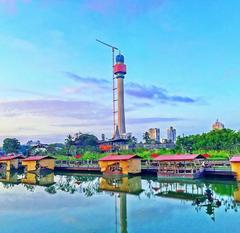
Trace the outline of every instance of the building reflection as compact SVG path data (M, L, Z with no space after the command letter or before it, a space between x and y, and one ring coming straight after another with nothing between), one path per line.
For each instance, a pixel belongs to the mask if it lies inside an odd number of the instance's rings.
M45 187L53 185L55 183L54 180L54 173L52 172L50 173L43 174L31 173L25 173L23 178L21 179L21 183L31 185L45 186Z
M134 194L138 195L139 194L144 190L142 190L141 181L141 177L139 176L137 176L130 178L127 176L123 177L101 177L100 180L100 190L114 192Z
M167 198L173 198L192 201L196 199L197 198L201 199L205 197L204 192L204 187L203 183L199 183L189 181L189 182L180 181L176 182L172 181L162 181L157 184L159 185L155 187L156 192L155 195Z
M9 171L5 171L7 172L1 172L0 175L0 181L4 186L5 188L7 184L9 188L11 186L12 187L16 185L23 184L38 186L43 186L47 187L52 185L55 183L54 180L54 173L41 174L31 173L24 173Z
M8 171L3 171L5 172L1 172L0 175L0 182L1 182L5 184L8 183L6 184L11 184L12 186L16 184L20 184L21 182L21 174L17 173L18 172Z
M204 211L215 222L215 210L221 207L225 209L225 212L232 210L237 211L239 207L237 203L240 199L240 187L237 182L223 181L211 181L207 180L199 181L187 180L171 181L159 181L154 183L154 186L150 187L154 190L154 195L165 198L171 198L178 199L185 202L191 202L197 212Z
M233 194L234 198L234 200L238 203L240 203L240 183L237 184L237 189L235 190Z
M135 177L101 177L100 180L100 190L110 192L114 194L115 194L115 205L116 231L117 229L117 211L116 213L117 207L117 196L119 199L119 212L120 232L123 233L127 233L127 194L139 195L142 192L141 177L139 176Z

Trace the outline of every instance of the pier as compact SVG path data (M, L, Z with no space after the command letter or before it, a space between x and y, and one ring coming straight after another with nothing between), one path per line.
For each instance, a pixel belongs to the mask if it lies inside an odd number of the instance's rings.
M63 160L59 160L55 161L55 170L57 171L68 172L84 172L101 173L101 170L97 160L92 160L87 161L81 160L77 161ZM226 160L222 161L208 161L210 160L206 161L205 167L202 172L202 177L207 178L212 178L231 179L235 179L236 177L236 173L231 170L230 162ZM157 162L154 160L149 161L147 160L142 160L141 163L141 170L140 174L142 175L146 175L157 176L159 170L159 166Z

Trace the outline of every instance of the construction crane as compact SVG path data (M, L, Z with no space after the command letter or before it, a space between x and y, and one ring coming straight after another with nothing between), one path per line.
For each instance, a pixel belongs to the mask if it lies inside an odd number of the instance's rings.
M116 112L117 114L116 107L116 103L118 100L116 98L116 90L117 90L115 82L114 67L114 61L115 55L115 51L121 51L116 47L111 45L100 40L96 39L96 41L106 46L111 48L112 50L112 87L113 95L112 93L113 97L113 135L115 134L116 124Z

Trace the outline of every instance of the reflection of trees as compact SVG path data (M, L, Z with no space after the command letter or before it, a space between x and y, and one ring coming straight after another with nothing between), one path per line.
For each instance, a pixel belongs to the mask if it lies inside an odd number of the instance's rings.
M52 194L56 194L57 192L57 191L54 185L51 186L47 187L46 186L45 190L47 193Z
M71 176L63 176L61 177L59 182L55 184L55 188L56 190L60 190L64 192L67 192L72 194L76 192L77 190L76 185L75 185Z
M237 203L231 198L227 198L229 199L222 199L223 206L225 210L225 212L231 211L232 210L236 212L238 212L239 208L239 204L238 206Z
M13 187L16 185L13 183L2 183L3 187L3 188L8 189Z
M210 184L211 189L217 194L222 195L231 196L233 193L237 188L237 184L235 183L213 183L215 184Z
M33 192L35 191L35 186L34 185L24 184L23 185L28 191Z
M92 196L97 193L100 192L99 189L99 178L94 176L61 176L58 182L55 184L49 187L45 188L45 191L51 194L55 194L59 191L66 192L72 194L76 193L77 192L82 193L86 196Z
M156 191L160 188L158 188L158 183L156 184L157 183L152 180L148 179L144 181L148 182L147 183L147 185L144 191L145 196L149 198L149 199L155 196Z
M224 208L225 212L228 212L232 210L235 212L238 212L239 208L239 207L235 201L231 198L230 197L226 198L216 199L215 200L211 202L207 200L205 202L197 204L195 203L192 204L195 206L195 210L198 212L203 211L205 211L206 214L210 216L213 221L215 221L215 210L218 208ZM219 200L221 204L219 205L216 204L216 200Z

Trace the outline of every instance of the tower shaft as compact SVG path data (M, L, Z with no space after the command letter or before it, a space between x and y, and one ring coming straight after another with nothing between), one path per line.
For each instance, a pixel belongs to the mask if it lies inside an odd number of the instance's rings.
M116 63L114 66L114 73L115 77L117 80L117 97L118 117L118 127L120 135L120 137L122 137L123 138L126 133L125 119L124 100L124 78L127 72L126 71L126 66L124 63L124 56L120 54L116 56Z
M120 135L126 134L125 119L124 102L124 79L122 78L118 78L117 83L118 102L118 124Z

